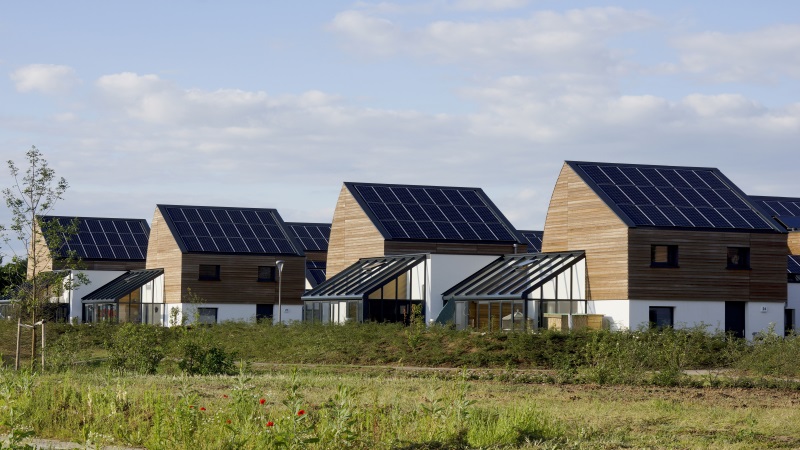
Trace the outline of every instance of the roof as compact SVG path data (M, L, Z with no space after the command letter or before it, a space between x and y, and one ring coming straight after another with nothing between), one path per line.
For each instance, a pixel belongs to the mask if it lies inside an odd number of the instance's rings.
M541 252L542 243L543 239L543 231L525 230L519 230L519 233L524 237L527 244L527 253L536 253Z
M288 222L286 224L295 238L300 244L304 251L320 251L327 252L331 227L331 223L310 223Z
M788 255L788 273L790 282L800 282L800 255Z
M629 227L650 227L669 228L772 232L783 231L778 224L762 213L741 190L717 169L692 167L621 164L567 161L567 163Z
M585 258L585 253L581 251L569 252L537 253L504 255L443 293L443 297L445 301L526 299L529 294Z
M64 239L63 249L73 252L83 260L146 260L146 255L150 228L145 219L51 216L50 216L43 216L39 219L45 222L56 220L62 227L69 227L74 220L78 220L78 232L69 239Z
M317 286L326 280L326 262L306 260L306 278L310 283L312 288Z
M487 243L511 243L524 242L516 230L480 188L382 184L345 182L345 185L385 239L392 240L449 242L447 241Z
M163 269L147 269L145 270L132 270L125 273L83 297L81 298L85 302L99 302L104 301L109 302L113 302L141 287L164 273Z
M306 292L302 297L303 301L314 300L362 300L377 289L390 282L408 270L425 260L426 254L415 254L413 255L402 255L371 258L363 258L316 287Z
M754 204L760 208L762 212L774 218L789 231L795 231L800 230L800 198L786 197L762 196L749 196Z
M302 248L275 209L170 205L157 205L180 249L184 253L244 254L273 255L289 255L304 256Z

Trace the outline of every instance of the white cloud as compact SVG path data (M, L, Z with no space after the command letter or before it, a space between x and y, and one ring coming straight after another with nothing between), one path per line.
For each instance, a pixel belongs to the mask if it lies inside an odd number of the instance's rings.
M433 60L438 63L455 63L479 66L499 65L542 71L575 70L591 72L620 70L624 66L621 56L607 47L608 39L618 35L655 26L656 20L647 13L610 7L570 10L565 12L541 11L521 19L488 20L471 22L442 20L429 23L425 26L409 29L387 19L356 10L345 11L334 16L329 28L344 41L349 48L367 55L405 55Z
M452 3L455 9L475 11L483 10L488 11L495 11L521 8L529 4L531 0L456 0Z
M774 81L784 77L800 78L800 25L777 25L755 31L735 33L708 32L684 36L674 40L673 45L681 52L679 68L684 71L702 76L717 82L763 81Z
M17 91L22 92L32 92L36 91L47 94L62 93L68 91L74 86L80 82L75 73L74 69L68 66L49 64L31 64L17 69L10 74L10 78L15 84Z

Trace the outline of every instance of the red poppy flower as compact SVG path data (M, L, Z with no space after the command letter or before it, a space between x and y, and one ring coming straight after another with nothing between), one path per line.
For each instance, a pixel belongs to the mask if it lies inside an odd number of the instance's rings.
M266 423L266 427L272 427L274 426L274 422L273 421L269 421Z
M226 421L227 424L231 424L231 420L229 419L227 420Z
M259 402L261 405L265 404L265 401L267 401L263 398L262 397L259 401Z
M192 405L190 405L189 408L192 409L195 407Z
M306 412L305 410L301 409L297 412L298 417L299 416L301 416L305 414Z
M206 411L206 408L204 407L200 407L200 411Z
M227 394L223 394L223 398L228 398L228 395Z

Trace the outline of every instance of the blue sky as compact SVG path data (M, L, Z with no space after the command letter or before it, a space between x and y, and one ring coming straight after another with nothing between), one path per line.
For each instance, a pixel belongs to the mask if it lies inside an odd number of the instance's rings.
M0 154L19 163L27 149L35 144L72 187L56 212L67 215L151 218L157 203L235 206L276 207L287 221L329 221L343 180L482 187L519 229L541 229L555 180L564 159L718 167L744 190L753 194L800 196L798 144L800 140L800 6L794 2L698 2L467 0L384 2L326 1L313 2L105 1L0 2ZM0 185L11 183L3 170Z

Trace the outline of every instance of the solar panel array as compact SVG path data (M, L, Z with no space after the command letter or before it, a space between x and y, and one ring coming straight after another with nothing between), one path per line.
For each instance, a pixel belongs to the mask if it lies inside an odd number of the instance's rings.
M509 226L500 212L488 200L479 189L469 188L447 188L424 186L406 186L371 184L353 184L355 189L364 201L367 207L389 235L390 239L484 241L517 242L515 230Z
M715 169L697 168L641 166L594 163L577 163L578 167L587 175L636 226L762 230L773 229L772 225L754 210L743 195L727 183Z
M532 253L536 253L541 252L542 243L543 237L543 231L519 230L519 233L525 238L527 245L527 252Z
M789 255L788 260L788 274L800 275L800 255Z
M159 205L164 215L172 224L177 233L176 237L182 241L187 252L221 253L272 254L300 254L285 229L276 211L271 209L254 209Z
M319 261L314 261L306 260L306 271L307 277L314 281L312 283L313 287L315 287L320 284L326 280L326 263Z
M800 198L772 197L750 197L764 212L780 221L787 229L800 229Z
M77 233L64 240L62 248L68 251L74 251L77 256L85 260L98 260L102 259L119 260L142 260L146 259L149 231L149 227L146 220L106 218L78 218L78 229ZM57 216L44 216L43 221L57 220L62 227L69 227L75 218Z
M304 251L327 251L328 247L331 225L322 223L285 223L294 234L295 239L300 243Z

